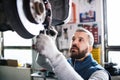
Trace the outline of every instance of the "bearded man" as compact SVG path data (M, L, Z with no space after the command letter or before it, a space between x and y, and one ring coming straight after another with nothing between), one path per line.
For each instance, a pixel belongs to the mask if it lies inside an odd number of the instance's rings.
M51 68L55 73L59 80L111 80L111 78L108 72L99 64L93 58L91 52L93 48L94 40L94 38L91 32L83 28L78 28L80 29L77 29L72 38L72 42L70 48L70 58L68 59L66 59L62 53L58 50L55 44L55 37L51 35L40 34L37 38L36 46L37 50L38 51L40 56L37 57L37 62L39 65L43 65L45 68L45 63L43 63L43 59L41 62L40 58L41 59L40 57L42 54L46 59L47 57L50 63L51 67Z

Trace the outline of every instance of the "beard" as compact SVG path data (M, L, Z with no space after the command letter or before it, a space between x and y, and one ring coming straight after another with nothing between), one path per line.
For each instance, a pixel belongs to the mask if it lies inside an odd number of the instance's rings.
M71 58L76 59L80 59L85 57L88 51L88 48L83 49L85 50L81 50L75 45L73 45L70 50L70 54L71 52L70 56ZM74 50L75 49L77 50Z

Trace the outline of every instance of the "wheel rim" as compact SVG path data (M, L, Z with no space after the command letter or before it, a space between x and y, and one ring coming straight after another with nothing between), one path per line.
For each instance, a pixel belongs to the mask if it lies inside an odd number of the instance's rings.
M44 28L43 24L42 24L45 18L46 14L45 15L46 11L45 13L45 8L43 3L42 0L22 0L17 0L17 4L16 2L18 14L20 19L26 30L30 33L34 35L38 35L40 30L43 30ZM24 7L24 5L26 1L28 2L29 1L29 5L28 3L27 7ZM26 14L26 12L29 10L29 13ZM26 16L29 15L31 16ZM29 9L27 9L28 7Z

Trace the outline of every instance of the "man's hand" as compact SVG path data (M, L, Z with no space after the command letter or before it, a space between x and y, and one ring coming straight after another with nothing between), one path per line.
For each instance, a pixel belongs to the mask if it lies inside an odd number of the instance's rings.
M59 53L59 52L56 46L55 42L57 35L57 31L53 28L51 28L48 33L47 31L46 31L39 34L36 39L36 49L39 53L40 54L41 54L50 59L50 60L57 56Z
M55 40L56 40L58 33L54 27L51 27L50 30L50 34L54 41Z

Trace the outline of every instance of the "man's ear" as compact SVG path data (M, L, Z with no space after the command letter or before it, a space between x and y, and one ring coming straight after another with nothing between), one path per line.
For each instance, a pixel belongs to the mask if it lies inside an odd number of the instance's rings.
M93 48L92 46L89 46L89 50L90 52L94 49Z

